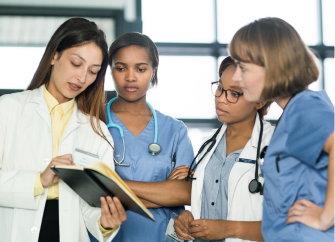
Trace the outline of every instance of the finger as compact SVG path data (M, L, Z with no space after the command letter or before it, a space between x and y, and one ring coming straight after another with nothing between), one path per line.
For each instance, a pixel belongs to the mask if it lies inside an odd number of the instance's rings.
M49 166L58 166L67 165L71 165L73 164L70 160L61 158L55 158L50 162Z
M191 233L191 236L205 240L207 240L207 239L206 235L204 231L199 231L201 232Z
M125 210L122 204L117 197L114 197L113 200L119 215L122 223L124 221L127 219L127 215Z
M189 227L189 233L193 235L192 236L198 237L198 235L194 235L194 233L198 233L203 231L204 229L204 227L200 225L199 226Z
M56 158L64 159L72 161L72 154L66 154L64 155L63 155L55 157Z
M115 225L120 225L122 224L120 216L116 207L112 198L108 196L107 197L107 201L109 208L110 211L115 223L117 224Z
M171 171L170 175L173 176L181 174L188 174L188 169L187 168L181 169L180 169L174 172L173 171L173 175Z
M171 171L170 175L173 175L177 173L181 170L186 170L184 169L188 170L187 166L182 166L180 167L175 168Z
M306 199L302 199L298 201L299 203L300 204L307 207L313 206L316 205L312 202Z
M179 220L181 219L176 219L174 223L174 226L178 227L179 229L183 231L188 232L188 227L187 222L185 225L184 221Z
M288 218L287 219L286 223L289 224L296 223L294 222L299 222L303 223L304 219L304 216L292 216Z
M100 198L101 202L101 217L100 221L101 225L106 229L115 227L114 226L114 222L110 215L110 213L107 202L104 197L102 197Z
M198 220L194 220L190 221L189 226L191 227L195 226L199 226L203 223L203 219L196 219Z
M196 238L194 238L190 235L186 233L181 229L178 227L176 227L174 226L175 231L178 237L179 238L183 240L193 240Z

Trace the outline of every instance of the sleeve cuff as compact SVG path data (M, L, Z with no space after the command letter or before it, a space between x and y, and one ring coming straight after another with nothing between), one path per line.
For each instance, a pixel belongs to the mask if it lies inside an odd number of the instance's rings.
M116 226L112 229L107 229L103 228L100 222L100 218L99 217L98 222L99 228L101 232L103 235L104 236L106 236L116 231L119 227L120 226Z
M42 194L43 192L44 194L44 188L41 183L40 176L41 173L38 173L36 176L35 180L34 189L34 196L37 196Z

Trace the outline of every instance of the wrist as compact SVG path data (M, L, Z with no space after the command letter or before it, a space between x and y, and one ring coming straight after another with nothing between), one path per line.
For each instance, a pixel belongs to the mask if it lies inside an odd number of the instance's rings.
M240 238L239 230L240 232L241 230L241 226L240 228L241 224L237 221L232 221L226 220L226 225L227 231L226 235L228 235L225 237L230 238Z
M225 220L217 220L220 221L220 228L223 228L219 231L221 231L222 237L220 234L220 238L237 238L238 232L238 226L237 222L233 221Z
M324 208L323 209L320 215L319 220L319 230L324 231L328 229L334 225L334 217L332 213L327 213Z

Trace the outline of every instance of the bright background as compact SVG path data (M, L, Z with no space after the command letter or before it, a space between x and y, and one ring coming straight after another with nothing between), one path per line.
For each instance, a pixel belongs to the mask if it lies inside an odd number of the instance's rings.
M201 144L219 124L215 116L214 99L210 90L210 83L218 79L218 66L227 53L226 48L235 32L241 27L256 19L264 17L278 17L287 21L298 31L305 43L318 53L317 63L320 70L320 78L308 88L315 90L325 90L335 104L335 64L334 57L335 29L335 0L283 0L279 1L269 0L236 0L232 1L216 0L113 0L106 1L102 0L91 1L85 0L60 1L16 0L0 0L0 66L1 70L0 87L0 93L7 93L14 89L25 89L29 84L43 54L46 44L57 27L71 16L85 16L97 23L100 28L104 30L109 46L116 37L125 32L134 31L142 32L150 37L157 44L160 54L160 63L158 73L158 86L151 89L148 94L148 100L154 108L175 118L183 120L189 129L189 134L195 149L199 148ZM281 114L281 109L273 103L266 118L270 120L277 120ZM113 82L108 69L106 80L106 90L110 91L114 90Z

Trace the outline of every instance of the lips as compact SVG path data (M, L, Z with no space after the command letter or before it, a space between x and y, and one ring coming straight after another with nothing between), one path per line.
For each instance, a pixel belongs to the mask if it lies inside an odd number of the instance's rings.
M125 86L124 89L128 92L136 92L139 88L135 86Z
M78 91L81 87L80 85L72 84L74 83L69 83L69 85L70 89L74 91Z
M230 113L225 110L221 108L216 107L216 113L219 115L224 115Z

